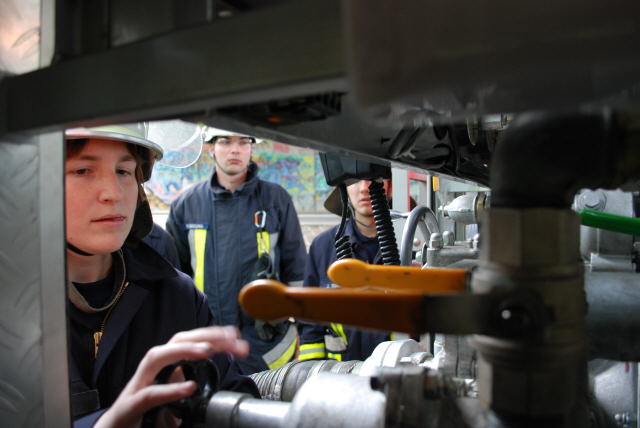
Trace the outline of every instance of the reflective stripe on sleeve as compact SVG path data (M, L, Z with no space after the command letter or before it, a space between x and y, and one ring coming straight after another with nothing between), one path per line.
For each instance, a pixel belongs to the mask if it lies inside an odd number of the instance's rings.
M400 332L392 332L390 335L390 339L391 341L402 340L406 340L411 338L408 334Z
M302 361L306 360L317 359L322 359L326 358L326 353L324 343L320 342L321 343L313 343L305 344L300 346L298 360Z
M257 250L258 256L261 256L263 254L271 254L270 236L267 232L263 231L256 232Z
M332 359L339 361L342 361L342 354L336 353L327 353L327 358Z
M303 280L298 280L300 281L289 281L288 284L289 286L294 287L302 287L303 285Z
M288 329L282 340L273 348L269 352L265 353L262 357L269 369L275 369L280 367L290 361L294 354L296 349L297 329L293 324L290 324Z
M204 269L205 263L204 259L207 233L207 229L194 229L189 231L189 238L191 254L191 263L194 274L194 282L199 290L204 293Z
M331 323L331 327L334 332L343 339L345 344L348 345L348 341L344 332L343 325L338 323Z

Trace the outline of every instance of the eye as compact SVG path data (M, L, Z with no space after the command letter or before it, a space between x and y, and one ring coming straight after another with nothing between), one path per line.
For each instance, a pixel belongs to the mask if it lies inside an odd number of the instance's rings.
M89 173L89 169L87 168L80 168L76 169L70 170L71 174L81 176L86 175Z
M117 169L117 173L120 175L126 176L130 176L134 175L134 170L129 169L125 169L119 168L121 169Z

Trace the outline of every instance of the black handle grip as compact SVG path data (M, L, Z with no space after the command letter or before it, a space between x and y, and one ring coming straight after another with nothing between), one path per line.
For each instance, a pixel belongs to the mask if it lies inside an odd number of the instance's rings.
M171 375L177 367L181 367L186 381L187 379L195 382L197 386L196 390L191 396L165 405L176 417L182 420L181 428L187 428L204 426L207 405L212 395L219 390L220 376L216 366L210 359L195 361L183 361L167 366L160 371L156 377L156 384L167 384ZM149 412L145 418L145 422L155 420L158 409L153 412Z

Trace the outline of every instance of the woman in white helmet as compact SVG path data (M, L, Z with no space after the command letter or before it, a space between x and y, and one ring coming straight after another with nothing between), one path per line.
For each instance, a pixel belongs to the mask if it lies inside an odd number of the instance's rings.
M162 368L179 361L211 358L220 373L222 388L259 394L252 381L239 375L229 354L242 357L248 354L248 344L239 339L237 331L230 327L211 327L212 317L205 298L195 287L189 277L177 271L141 240L150 230L152 222L149 206L141 184L150 177L154 158L162 158L162 149L147 139L144 124L72 129L66 131L67 151L65 166L67 247L70 341L70 384L75 426L139 426L147 410L191 395L197 389L194 383L181 381L181 373L175 371L172 376L177 382L156 386L155 379Z

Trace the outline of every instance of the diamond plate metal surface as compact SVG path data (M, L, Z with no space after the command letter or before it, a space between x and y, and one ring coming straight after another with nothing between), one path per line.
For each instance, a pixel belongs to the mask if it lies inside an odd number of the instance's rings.
M47 401L68 391L66 376L66 342L59 343L52 348L44 331L65 331L64 308L55 310L56 315L42 303L51 304L44 288L60 282L59 292L64 300L64 267L52 271L42 263L43 255L51 251L56 242L45 242L42 237L43 232L50 236L50 225L61 224L62 210L62 192L58 191L43 198L41 193L53 189L41 177L49 169L56 169L60 178L62 171L61 165L42 168L41 137L8 139L6 135L0 143L0 237L0 333L0 425L18 427L64 426L70 420L45 420L45 414L55 414L60 412L47 409ZM51 389L50 373L61 369L64 375L64 380L55 391ZM52 358L44 353L47 348L62 350L61 355L54 360L57 367L51 365ZM45 271L55 272L48 279L42 275ZM60 334L56 333L54 338L60 342ZM62 409L62 416L69 410ZM57 199L59 204L50 204ZM59 402L68 403L68 398Z

